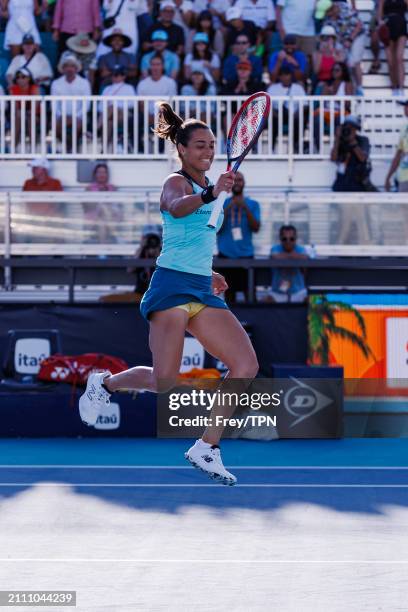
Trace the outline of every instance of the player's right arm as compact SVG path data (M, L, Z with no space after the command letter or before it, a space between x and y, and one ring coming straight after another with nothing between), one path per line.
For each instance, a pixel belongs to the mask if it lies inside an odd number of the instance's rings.
M194 212L204 204L200 194L194 194L191 186L184 177L176 175L171 175L166 181L163 188L160 205L161 210L169 212L173 217L178 218L186 216ZM230 192L234 181L234 173L230 171L221 174L217 182L213 188L213 194L215 198L223 191Z

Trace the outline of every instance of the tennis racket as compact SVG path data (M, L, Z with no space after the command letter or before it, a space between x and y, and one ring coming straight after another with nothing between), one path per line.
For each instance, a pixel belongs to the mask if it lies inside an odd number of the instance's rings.
M270 98L268 94L264 92L258 92L249 97L237 112L232 122L227 139L227 161L228 159L227 171L236 172L246 156L256 143L264 127L270 112ZM228 192L221 192L214 204L207 226L215 229L220 214L223 208L225 200L228 196Z

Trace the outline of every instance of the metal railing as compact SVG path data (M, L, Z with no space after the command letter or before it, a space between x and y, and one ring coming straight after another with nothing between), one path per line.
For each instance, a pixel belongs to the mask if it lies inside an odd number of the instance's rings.
M84 256L132 256L140 243L145 224L160 223L159 190L146 188L129 192L50 192L0 192L0 254L7 256L39 255ZM297 227L300 244L316 244L317 256L408 256L408 201L405 194L388 193L276 192L266 189L247 187L247 193L261 204L261 230L254 237L256 256L268 256L272 244L276 244L279 229L282 224L292 223Z
M0 96L0 156L4 159L18 159L42 155L54 159L124 159L167 159L170 145L157 138L152 129L155 122L155 103L164 98L156 97L115 97L93 96L88 97L16 96ZM372 159L385 159L392 156L400 130L405 121L402 109L395 98L301 96L272 98L272 109L268 123L256 147L251 154L256 159L327 159L334 142L336 128L350 112L361 116L363 133L370 138ZM213 130L217 138L216 157L225 156L225 140L226 132L237 109L246 98L238 96L178 97L167 99L184 118L197 117L203 119Z

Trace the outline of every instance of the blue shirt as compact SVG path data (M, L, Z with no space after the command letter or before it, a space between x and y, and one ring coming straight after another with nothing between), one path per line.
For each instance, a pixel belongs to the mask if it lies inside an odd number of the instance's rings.
M282 268L273 270L271 286L273 292L293 294L305 289L304 278L300 268ZM281 244L271 247L271 254L281 253L285 252ZM306 254L306 251L304 247L296 245L294 249L295 252L301 254Z
M252 240L253 231L251 230L245 210L233 205L225 215L225 222L217 237L217 240L219 253L229 258L238 258L253 257L254 251ZM257 221L260 222L260 207L258 202L246 197L244 201ZM242 234L242 240L234 240L232 229L234 227L240 227ZM224 205L224 210L229 204L232 198L228 198Z
M192 213L183 217L175 218L167 211L161 211L163 226L163 245L161 253L157 260L157 266L179 271L208 276L212 276L212 262L216 241L216 233L223 223L223 211L219 218L216 229L210 228L207 224L215 202L204 204ZM204 188L193 182L193 193L201 193Z
M167 76L172 76L173 71L179 71L180 67L180 60L177 54L167 49L165 49L162 54L164 62L164 71ZM152 57L156 54L155 51L152 51L147 53L142 56L140 65L141 71L148 71L150 66L150 61Z
M236 79L237 75L236 66L240 58L236 55L231 55L224 61L223 70L223 79L227 81L232 81ZM255 80L262 81L262 74L263 70L262 61L260 57L250 54L249 59L252 65L252 78Z
M293 55L294 58L297 62L300 70L304 73L306 69L307 63L307 57L302 51L296 50ZM274 69L278 60L279 51L276 51L270 56L268 64L269 71L272 72ZM281 68L289 69L293 75L296 69L294 65L286 61L286 58L282 63Z

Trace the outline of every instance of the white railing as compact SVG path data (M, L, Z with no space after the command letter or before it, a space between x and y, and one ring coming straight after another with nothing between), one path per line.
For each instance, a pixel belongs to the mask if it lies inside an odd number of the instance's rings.
M52 159L70 158L75 159L103 158L110 159L119 158L164 159L168 157L168 145L153 134L155 102L163 98L119 97L92 96L87 98L40 96L33 97L3 96L0 100L0 156L4 159L14 159L45 155ZM360 116L362 121L362 132L370 138L372 159L386 159L393 155L400 130L405 121L402 107L398 106L395 98L341 97L308 96L301 98L273 98L271 116L256 148L250 155L259 159L327 159L334 142L337 125L351 112ZM225 156L225 134L237 109L245 98L230 96L182 97L178 96L168 100L184 118L199 117L211 126L217 138L216 157Z
M140 243L144 224L161 223L159 208L159 190L147 189L128 192L110 192L106 193L74 192L35 193L31 192L0 192L0 254L8 256L12 255L121 256L132 256ZM279 227L283 224L291 223L297 226L300 244L316 244L317 254L323 256L337 255L360 256L408 256L408 201L405 194L383 193L341 193L323 192L317 193L275 192L252 187L247 194L260 202L262 222L260 232L254 236L255 254L260 257L269 255L271 245L276 243Z

